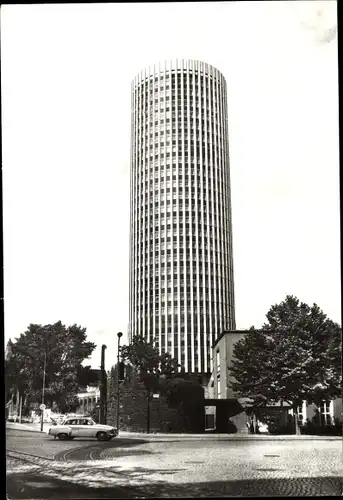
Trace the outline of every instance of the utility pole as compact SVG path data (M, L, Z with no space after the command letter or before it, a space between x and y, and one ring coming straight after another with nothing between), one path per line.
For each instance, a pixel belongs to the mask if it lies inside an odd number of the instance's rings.
M43 431L44 410L45 389L45 385L46 369L46 350L44 350L44 365L43 378L42 393L42 397L41 416L41 431Z
M150 431L150 391L148 391L147 400L148 403L147 408L147 432L149 435Z
M105 424L105 375L106 377L105 370L105 351L107 347L106 345L102 345L101 352L101 373L100 394L100 414L99 423L101 424Z
M119 435L120 421L120 338L123 336L122 332L117 332L118 342L117 363L117 431Z

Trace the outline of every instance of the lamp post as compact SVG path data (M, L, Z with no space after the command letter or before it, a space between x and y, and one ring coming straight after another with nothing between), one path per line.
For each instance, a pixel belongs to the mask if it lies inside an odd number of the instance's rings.
M123 335L121 331L117 333L118 341L117 364L117 431L119 435L120 419L120 369L120 364L119 366L120 358L120 339Z
M105 421L105 408L106 404L105 401L106 397L105 393L106 385L105 375L106 377L105 370L105 351L107 347L107 346L103 344L101 350L101 373L100 394L100 406L99 423L104 425Z
M45 385L46 369L46 350L44 350L44 367L43 376L42 395L41 416L41 429L39 430L43 431L44 410L45 389Z

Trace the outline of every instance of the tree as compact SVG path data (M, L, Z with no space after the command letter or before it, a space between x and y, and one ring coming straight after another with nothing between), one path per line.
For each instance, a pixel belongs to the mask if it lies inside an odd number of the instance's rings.
M267 314L268 323L264 324L260 330L251 329L246 336L235 344L233 351L234 359L229 369L235 380L232 384L232 388L239 396L252 398L255 405L284 401L291 405L295 416L296 432L299 433L298 416L298 408L304 399L307 403L318 403L325 399L330 399L340 395L342 386L341 365L341 327L328 318L316 304L311 307L292 296L287 296L285 300L277 305L273 305Z
M170 377L177 373L179 365L176 359L172 358L169 353L164 353L160 354L158 349L152 342L148 342L144 336L135 336L132 340L131 344L121 346L121 353L122 359L129 362L139 373L140 379L143 383L147 392L147 432L149 432L150 418L150 400L153 392L158 389L160 377Z
M89 358L96 346L92 343L86 341L86 329L76 325L67 327L60 321L54 324L44 325L30 324L28 328L15 342L11 342L7 350L8 354L5 364L6 387L7 391L18 391L27 403L40 403L42 395L42 384L44 367L46 363L45 376L45 403L51 406L55 403L61 412L74 410L78 404L77 395L81 385L85 385L88 377L91 377L89 367L82 366L83 361Z
M147 390L152 391L161 375L165 377L171 376L177 372L179 365L177 361L168 353L164 353L160 354L158 348L156 348L152 342L148 342L143 336L135 336L130 344L121 347L121 356L123 360L131 363L139 372L141 380L144 384Z

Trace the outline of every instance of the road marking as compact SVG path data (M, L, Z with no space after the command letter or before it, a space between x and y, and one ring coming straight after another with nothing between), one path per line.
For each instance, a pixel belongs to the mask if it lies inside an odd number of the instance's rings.
M93 461L97 459L94 457L94 453L95 453L101 450L95 449L91 451L90 456L90 460L94 460ZM101 453L99 453L100 457L101 459Z
M85 446L81 446L75 447L71 449L55 453L53 459L57 461L67 461L69 455L77 451L84 450L86 450L95 446L97 445L93 444L91 445Z
M53 461L54 459L55 458L44 457L29 453L25 452L19 451L14 450L6 449L6 455L8 451L9 453L8 455L11 456L10 453L14 454L19 455L23 455L25 456L37 458L45 460ZM14 458L16 458L15 456Z

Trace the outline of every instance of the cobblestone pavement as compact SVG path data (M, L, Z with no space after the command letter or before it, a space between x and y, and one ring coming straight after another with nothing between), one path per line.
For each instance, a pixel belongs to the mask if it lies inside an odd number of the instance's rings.
M58 463L64 470L52 469L51 464L29 465L24 463L20 460L10 458L7 465L17 471L9 475L7 485L9 499L62 498L142 498L213 497L242 496L246 497L267 496L341 496L343 482L341 478L329 477L305 478L301 477L284 479L268 477L257 479L235 480L183 483L172 483L167 480L147 481L135 478L135 474L140 473L139 468L125 472L107 468L106 473L93 479L91 470L87 467L82 470L75 470L72 463L67 464ZM169 469L168 474L176 472Z
M342 441L314 441L288 442L223 442L169 442L166 448L166 442L147 443L139 446L140 453L147 452L139 458L140 466L150 470L163 466L173 466L179 468L178 481L197 481L200 476L205 481L212 481L214 473L217 479L225 479L229 476L238 480L253 476L260 477L265 477L266 473L272 473L274 477L294 477L301 476L306 477L343 475L342 458ZM98 458L110 460L113 453L116 465L127 468L137 466L137 460L132 456L118 456L118 450L98 450ZM195 472L193 480L190 471Z
M341 496L343 491L342 442L317 440L284 442L208 441L181 441L130 443L124 439L108 443L88 442L63 442L43 439L41 435L35 435L37 439L16 438L19 451L11 453L7 460L8 490L11 499L20 498L55 498L54 494L60 497L63 485L63 497L96 498L187 497L259 496L289 496L328 495ZM26 452L54 447L45 454L46 459L23 455L23 442L26 442ZM52 461L52 452L58 460ZM13 438L11 446L16 446Z

